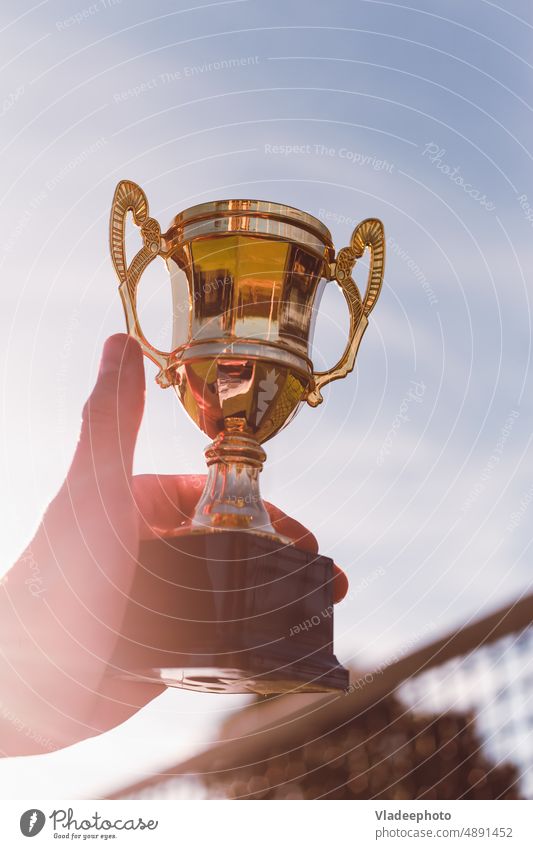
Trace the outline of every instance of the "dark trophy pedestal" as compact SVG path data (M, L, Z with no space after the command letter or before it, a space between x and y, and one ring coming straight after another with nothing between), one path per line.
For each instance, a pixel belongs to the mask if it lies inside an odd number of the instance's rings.
M348 686L348 672L338 662L333 652L332 559L315 555L265 536L239 531L195 533L141 543L138 568L111 666L114 673L198 691L267 694L293 691L328 692L343 690Z

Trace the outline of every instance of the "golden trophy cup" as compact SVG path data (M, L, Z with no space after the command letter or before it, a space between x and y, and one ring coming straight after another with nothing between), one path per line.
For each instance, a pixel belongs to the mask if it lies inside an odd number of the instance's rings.
M206 451L208 477L190 525L178 527L174 537L141 543L137 573L114 659L114 669L120 674L200 691L274 693L289 691L328 692L346 688L349 676L333 654L332 584L334 563L328 558L306 552L276 532L261 498L258 479L266 456L262 445L290 421L304 401L314 407L322 402L322 387L351 373L370 313L380 293L384 267L384 230L379 219L366 219L355 228L349 245L335 255L330 231L315 217L285 205L259 200L223 200L197 205L177 215L165 234L150 215L146 195L136 183L122 180L116 188L111 210L110 245L129 333L139 341L145 355L158 366L157 382L163 387L173 387L187 413L212 441ZM137 289L143 271L158 255L167 262L173 298L173 350L164 353L151 345L142 332L136 306ZM315 372L309 354L317 310L324 287L333 280L340 285L351 315L348 344L338 363L327 372ZM128 265L125 252L125 224L129 211L141 232L144 245ZM370 254L367 288L363 298L352 276L354 265L368 247Z

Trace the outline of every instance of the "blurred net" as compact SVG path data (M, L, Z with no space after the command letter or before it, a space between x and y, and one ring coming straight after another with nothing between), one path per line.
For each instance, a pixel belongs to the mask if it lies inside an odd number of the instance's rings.
M113 795L117 798L393 799L508 799L533 797L533 632L533 597L528 597L495 614L446 636L389 666L358 678L359 686L347 695L328 697L292 696L263 700L235 714L223 730L225 740L200 755Z

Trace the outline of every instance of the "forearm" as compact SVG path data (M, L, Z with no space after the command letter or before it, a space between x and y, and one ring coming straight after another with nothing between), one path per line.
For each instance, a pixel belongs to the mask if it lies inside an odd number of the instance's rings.
M80 438L68 475L59 493L50 506L30 547L0 583L0 749L6 754L27 754L62 747L109 729L125 719L159 692L158 687L143 688L106 676L136 567L140 520L132 491L131 473L134 447L144 405L144 377L141 348L132 338L120 333L106 341L97 381L83 411Z
M113 574L114 550L107 539L107 567L105 571L95 559L97 545L88 550L78 541L89 529L73 492L62 492L52 503L34 540L0 583L0 747L5 754L31 754L64 747L101 731L92 722L108 660L112 652L128 586L117 586L118 581Z
M53 614L45 599L42 584L26 583L27 555L14 566L0 585L0 751L4 756L34 754L55 750L87 737L91 733L85 718L90 711L88 694L76 681L73 675L72 663L60 648Z

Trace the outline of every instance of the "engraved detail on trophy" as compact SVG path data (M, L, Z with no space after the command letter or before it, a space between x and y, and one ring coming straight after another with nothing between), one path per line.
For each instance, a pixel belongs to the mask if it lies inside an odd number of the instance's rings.
M257 409L256 424L258 424L264 416L268 409L269 403L273 400L279 389L277 382L277 374L274 368L267 372L266 376L263 381L260 382L259 387L258 404Z

